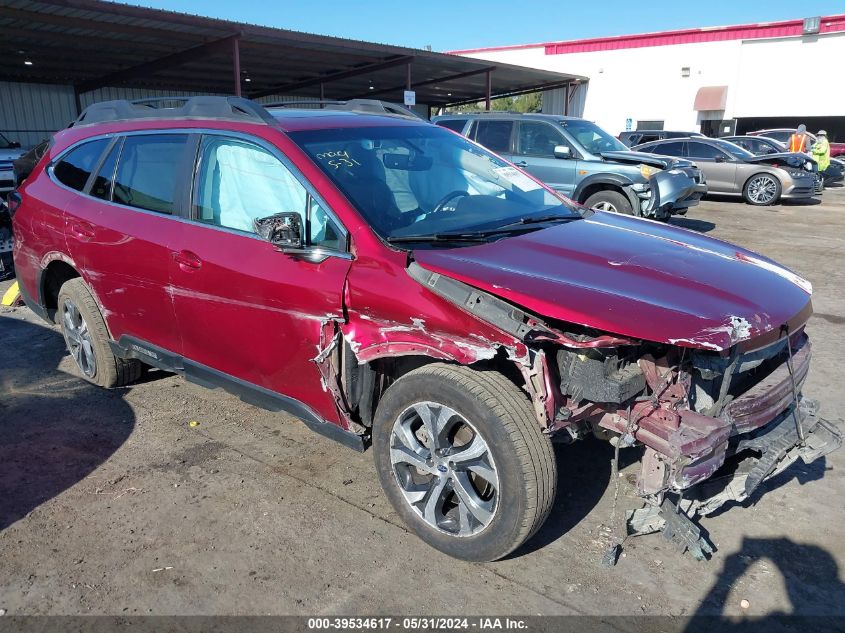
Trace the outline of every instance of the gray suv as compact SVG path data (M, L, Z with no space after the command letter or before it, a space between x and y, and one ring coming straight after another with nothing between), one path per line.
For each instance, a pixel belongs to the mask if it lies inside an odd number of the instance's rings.
M686 213L687 208L696 204L707 191L701 171L693 163L682 159L632 152L618 140L592 122L579 118L553 115L492 113L466 113L433 117L432 122L462 134L492 150L578 203L591 208L665 220L674 214Z

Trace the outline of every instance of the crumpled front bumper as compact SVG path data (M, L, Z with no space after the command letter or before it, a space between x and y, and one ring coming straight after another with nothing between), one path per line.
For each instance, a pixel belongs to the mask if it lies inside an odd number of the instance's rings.
M651 217L657 219L664 219L676 214L684 214L689 207L697 205L707 191L707 187L703 174L696 168L678 168L659 172L650 177L648 191L638 194L641 198L641 214L646 217Z
M763 482L776 476L798 460L808 464L841 447L843 440L842 431L833 423L818 416L818 402L803 398L797 406L791 406L769 424L751 433L739 435L731 438L726 454L727 460L742 455L732 472L709 478L685 492L681 507L690 516L710 514L730 501L741 502L749 498Z

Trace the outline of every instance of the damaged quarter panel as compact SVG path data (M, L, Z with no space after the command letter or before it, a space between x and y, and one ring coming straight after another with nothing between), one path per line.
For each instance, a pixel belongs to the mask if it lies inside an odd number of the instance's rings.
M682 346L720 351L764 334L777 339L779 326L789 321L792 332L809 318L811 306L809 283L774 262L742 248L686 230L609 213L598 213L583 221L558 226L497 242L454 250L419 251L416 259L422 266L500 296L541 315L629 337Z

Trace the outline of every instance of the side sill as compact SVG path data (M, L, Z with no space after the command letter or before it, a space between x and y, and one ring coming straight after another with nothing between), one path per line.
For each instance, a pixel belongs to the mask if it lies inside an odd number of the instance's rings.
M272 412L284 412L299 418L313 431L336 441L359 452L363 452L366 448L364 437L345 430L334 424L323 419L307 405L297 400L269 390L182 357L130 336L122 335L118 342L108 341L113 353L120 358L133 358L163 370L181 374L190 382L211 389L220 388L236 396L244 402Z

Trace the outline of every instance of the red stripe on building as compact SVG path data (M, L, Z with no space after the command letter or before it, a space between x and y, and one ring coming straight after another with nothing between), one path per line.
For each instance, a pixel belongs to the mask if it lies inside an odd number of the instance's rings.
M577 53L672 45L745 39L758 39L801 36L803 32L803 19L777 22L679 30L650 33L566 41L449 51L454 54L466 54L514 50L543 47L546 55ZM821 17L820 34L845 31L845 15Z

